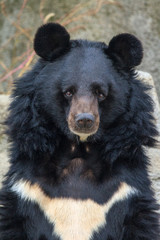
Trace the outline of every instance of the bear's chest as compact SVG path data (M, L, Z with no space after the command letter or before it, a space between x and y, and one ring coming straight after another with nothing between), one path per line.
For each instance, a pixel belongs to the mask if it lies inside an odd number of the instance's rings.
M97 177L95 171L90 168L92 167L87 165L86 160L87 159L79 158L74 158L64 167L59 171L58 182L53 188L51 188L49 192L48 192L51 197L66 198L80 199L84 200L87 199L91 199L97 202L101 202L101 199L103 199L102 202L105 202L105 198L104 193L106 186L105 184L98 184ZM100 171L97 168L97 172Z
M58 236L63 240L90 240L94 232L97 232L99 228L105 226L106 222L106 217L105 217L107 210L107 206L103 205L100 205L93 201L89 199L84 201L64 198L55 199L50 202L50 208L48 204L45 210L43 207L43 211L49 220L51 224L52 222L54 226L53 234Z
M98 202L96 198L90 197L80 198L63 196L62 191L59 196L49 197L38 184L32 184L29 182L22 180L13 185L12 190L18 194L21 198L28 202L28 201L38 205L41 211L44 215L48 222L53 226L53 230L52 234L53 238L56 236L63 240L86 240L95 239L91 237L93 237L95 233L99 233L103 229L104 233L108 227L107 216L111 209L114 208L115 204L120 203L124 201L131 195L135 194L136 190L124 182L120 182L118 187L113 191L111 193L107 200L102 203ZM98 194L97 199L101 198ZM85 194L88 196L88 193Z

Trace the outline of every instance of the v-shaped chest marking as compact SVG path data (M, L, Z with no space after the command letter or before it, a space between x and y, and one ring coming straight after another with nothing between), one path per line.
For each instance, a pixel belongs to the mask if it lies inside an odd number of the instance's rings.
M124 182L121 182L118 189L106 203L101 205L90 199L84 200L77 200L70 198L51 198L47 197L37 183L32 185L28 182L21 180L16 183L12 186L12 190L18 194L22 199L31 201L38 204L40 208L44 213L50 223L54 224L54 234L58 235L62 240L90 240L94 232L98 232L99 228L103 227L106 223L106 215L116 202L122 201L126 199L131 195L135 194L138 191Z

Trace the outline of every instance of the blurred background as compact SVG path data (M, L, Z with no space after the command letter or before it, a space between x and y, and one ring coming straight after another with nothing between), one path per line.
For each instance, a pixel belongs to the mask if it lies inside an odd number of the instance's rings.
M38 1L30 0L1 0L0 5L0 93L7 93L11 91L13 79L18 76L20 76L32 65L36 58L33 51L32 46L34 35L36 30L41 24L52 21L58 22L65 26L71 34L72 38L86 38L92 40L105 41L107 44L111 38L118 33L127 32L134 34L142 41L144 48L144 57L143 62L139 68L150 73L153 76L158 94L160 96L160 22L160 0L104 0L83 0L79 1L75 0L42 0Z
M10 94L13 86L13 79L20 77L33 65L37 58L32 48L34 35L38 27L43 24L49 22L58 22L67 28L71 35L72 39L79 38L85 38L91 40L103 41L108 43L113 36L120 33L126 32L134 34L142 41L144 48L144 58L142 63L138 68L143 71L148 72L153 76L145 75L144 77L153 87L153 97L155 101L155 116L157 125L160 130L160 113L158 99L160 99L160 0L83 0L79 1L75 0L41 0L37 1L33 0L0 0L0 187L2 178L8 167L8 143L6 135L4 133L4 127L3 122L6 117ZM150 174L158 201L160 201L160 150L156 149L151 149L149 153L151 161Z

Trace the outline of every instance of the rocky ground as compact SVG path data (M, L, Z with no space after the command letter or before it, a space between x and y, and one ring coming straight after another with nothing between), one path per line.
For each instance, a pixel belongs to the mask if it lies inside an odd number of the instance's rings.
M7 170L9 166L8 159L8 153L7 149L9 148L9 144L8 144L6 135L4 133L5 128L4 127L3 122L6 117L7 113L7 110L10 100L8 95L0 95L0 188L3 177ZM159 149L153 149L147 150L150 157L151 163L149 170L150 177L152 181L153 187L155 191L155 195L159 203L160 203L160 147L159 145ZM160 109L158 100L156 92L154 86L153 80L150 74L142 72L139 72L139 78L143 80L143 81L147 81L149 84L153 85L152 96L155 102L155 113L154 113L157 126L160 132Z

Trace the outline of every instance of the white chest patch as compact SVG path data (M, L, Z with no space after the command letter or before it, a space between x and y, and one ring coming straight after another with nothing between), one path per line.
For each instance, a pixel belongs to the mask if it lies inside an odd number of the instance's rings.
M121 183L118 189L106 203L101 205L97 203L90 199L86 200L75 200L71 198L50 198L47 196L45 194L37 184L32 185L28 182L20 180L12 186L12 191L16 192L22 199L30 201L38 204L40 208L44 213L50 223L54 224L54 233L58 235L61 240L90 240L94 232L98 231L102 227L106 224L106 215L115 203L119 201L123 201L131 195L136 194L137 190L128 185L124 182Z

